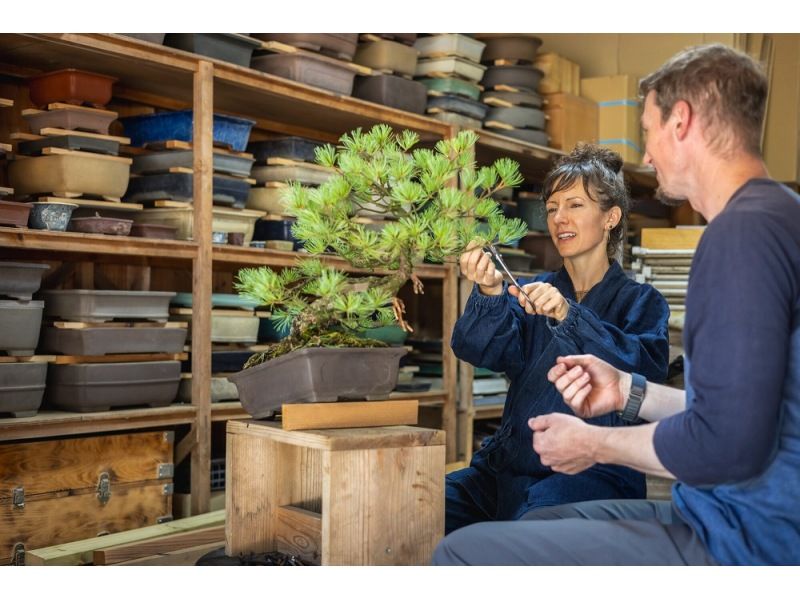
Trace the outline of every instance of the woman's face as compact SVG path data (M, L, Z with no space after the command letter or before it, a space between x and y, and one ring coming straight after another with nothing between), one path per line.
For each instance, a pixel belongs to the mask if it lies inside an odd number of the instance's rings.
M584 188L582 180L578 180L571 188L551 194L545 205L549 233L562 258L572 258L591 252L606 252L607 232L617 224L619 208L613 208L607 212L603 212L599 204L588 196Z

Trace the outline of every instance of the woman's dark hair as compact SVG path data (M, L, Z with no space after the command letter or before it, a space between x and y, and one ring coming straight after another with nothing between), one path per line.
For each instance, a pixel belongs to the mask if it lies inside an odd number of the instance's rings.
M621 247L630 206L630 200L628 192L620 172L624 161L619 154L607 148L582 143L577 145L569 155L560 158L544 180L541 197L544 204L552 194L571 188L580 179L588 196L599 204L604 213L616 206L622 210L622 218L609 233L607 252L609 259L613 259Z

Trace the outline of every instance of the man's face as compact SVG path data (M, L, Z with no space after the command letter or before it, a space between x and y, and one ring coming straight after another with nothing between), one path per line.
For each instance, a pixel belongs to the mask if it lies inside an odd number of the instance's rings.
M675 149L669 130L669 119L666 123L662 122L662 113L655 101L655 92L651 91L646 95L641 122L646 141L643 162L652 166L655 170L659 186L654 196L664 204L672 206L679 205L688 199L676 192L674 179L676 167Z

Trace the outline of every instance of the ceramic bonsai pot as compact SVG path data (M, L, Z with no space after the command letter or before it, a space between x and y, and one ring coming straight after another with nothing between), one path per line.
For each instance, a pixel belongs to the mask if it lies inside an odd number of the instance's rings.
M459 114L448 112L439 112L431 115L434 118L441 121L458 126L461 128L468 129L478 130L482 128L482 121Z
M0 200L0 226L10 226L14 227L27 228L27 225L31 208L30 204L19 202L15 202Z
M78 207L76 204L64 203L30 202L31 209L28 223L30 228L43 230L62 231L66 230L73 210Z
M129 236L133 220L116 218L97 216L88 217L74 218L69 222L69 231L93 234L100 234L120 236Z
M302 163L291 165L275 165L255 166L252 170L252 177L260 184L267 182L279 182L296 181L306 185L320 185L326 182L335 172L332 170L323 169L313 165Z
M120 33L120 35L159 45L162 45L166 34L164 33Z
M261 45L257 40L245 35L233 33L167 33L163 40L165 46L171 47L246 67L249 66L253 51Z
M483 120L487 111L487 106L479 102L462 97L445 95L440 97L432 97L428 99L427 110L432 111L431 109L455 113L460 114L479 121Z
M384 348L307 348L292 352L254 367L243 370L228 377L237 387L242 406L255 419L269 417L285 403L324 402L334 402L341 398L386 399L396 384L399 361L406 352L405 346Z
M142 146L146 144L172 140L177 140L189 142L193 141L193 110L183 110L181 111L165 112L121 118L126 136L131 137L131 144L135 146ZM226 145L239 152L244 151L252 128L256 121L219 114L213 114L213 143L221 145Z
M41 405L46 385L47 363L2 363L0 367L0 414L9 414L13 417L32 417L37 413Z
M17 152L20 155L32 156L41 154L42 149L54 147L70 150L81 151L115 156L119 154L119 142L112 139L100 139L89 137L74 135L62 135L58 136L53 136L42 139L19 142Z
M57 365L49 367L45 397L45 403L50 406L70 411L84 412L105 411L113 407L127 407L141 405L156 407L169 405L176 398L180 377L180 361L155 361L154 362Z
M108 328L62 329L48 326L41 332L40 351L70 355L101 355L125 353L180 353L183 349L187 335L187 328Z
M129 202L137 202L161 199L170 199L174 201L193 202L193 174L185 173L168 173L166 174L152 174L131 178L127 193L124 199ZM244 207L251 187L249 182L243 179L214 174L213 179L212 195L214 204Z
M265 240L263 241L276 240L289 241L293 242L293 250L297 251L302 247L302 243L293 236L291 229L295 219L289 219L287 220L259 220L256 224L253 238L256 240Z
M44 303L40 301L12 301L0 300L0 345L0 352L4 351L13 356L24 356L33 355L38 343Z
M50 267L45 264L12 262L0 261L0 296L5 296L24 301L30 301L33 294L39 290L43 276Z
M511 130L486 126L485 128L490 131L503 135L545 147L549 145L549 137L545 131L533 129L513 129Z
M261 210L269 214L279 215L283 215L286 209L283 203L283 197L286 191L286 187L252 187L249 192L246 206L248 209Z
M509 65L507 66L494 66L488 67L481 81L482 85L487 89L493 88L499 85L504 85L526 91L536 91L543 76L543 71L533 66L517 65Z
M491 90L482 93L480 97L481 101L489 105L498 106L519 106L533 108L541 108L543 103L542 98L539 94L535 92Z
M547 232L546 214L544 204L540 199L526 199L518 198L517 203L518 207L519 217L527 223L529 230L533 230L543 232Z
M220 343L257 343L257 338L260 318L252 312L241 311L241 314L215 313L212 309L211 316L211 342ZM171 315L172 320L189 322L189 335L187 340L191 340L191 315Z
M141 211L133 215L135 222L148 224L153 223L175 227L177 231L177 239L184 240L192 240L194 222L192 205L188 205L184 208L157 208ZM212 210L212 230L222 232L243 232L245 236L244 243L248 244L252 239L255 222L265 214L261 211L236 209L214 206Z
M444 78L427 78L417 80L427 88L429 95L458 95L473 100L478 100L481 94L481 89L477 84L458 78Z
M260 163L266 162L267 158L278 157L300 161L311 162L315 161L315 149L324 145L324 144L306 138L295 136L286 136L269 140L252 142L247 146L247 151L253 154L256 161Z
M169 316L169 301L176 294L172 292L137 291L94 290L51 290L43 292L45 303L45 313L48 317L70 321L95 322L105 322L116 318L125 319L141 319L165 322Z
M192 150L165 150L134 156L131 172L135 174L143 174L166 173L170 168L179 167L192 169L194 165L194 154ZM226 173L245 177L249 177L254 160L246 156L214 152L213 157L213 170L217 173Z
M451 77L460 77L470 81L477 82L481 80L487 67L461 58L450 56L440 58L420 59L417 64L415 75L417 77L444 75Z
M121 158L113 160L102 156L66 154L55 154L11 161L8 168L9 181L18 195L53 194L63 197L67 194L94 195L118 198L123 196L128 186L130 170L130 160Z
M379 70L387 70L399 75L413 75L416 67L418 52L415 48L401 43L387 40L365 42L359 45L354 58L354 62Z
M117 118L118 112L69 106L65 106L49 110L23 111L22 115L26 120L32 133L37 134L44 128L56 128L66 130L73 130L90 132L107 135L109 131L110 124Z
M176 239L177 233L176 227L167 225L151 224L138 223L134 222L131 227L130 236L146 238L161 239Z
M76 69L64 69L28 78L30 100L35 105L41 107L51 103L63 102L78 105L86 103L96 106L103 106L111 100L112 94L112 85L118 79L100 74Z
M251 67L257 70L330 91L337 94L348 96L352 93L355 71L345 64L339 65L332 62L321 60L312 55L274 54L266 54L252 58Z
M419 38L415 41L414 46L419 52L421 57L444 56L456 56L474 62L480 62L485 46L483 42L474 39L462 34L454 33L456 34L442 34Z
M251 33L252 37L266 41L275 41L293 46L334 56L346 61L351 61L356 51L358 39L358 33Z
M356 77L353 93L355 97L409 112L423 114L427 104L427 88L418 82L392 75L377 75L364 77L360 76Z
M526 128L544 130L545 128L545 116L544 112L536 108L530 108L518 106L512 107L490 107L485 118L488 121L494 121L510 125L518 129Z
M229 293L212 293L211 298L211 303L212 307L219 308L240 309L251 312L259 306L257 302L250 299L243 298L237 294ZM170 304L178 306L189 307L193 307L193 297L192 293L184 292L179 292L171 299Z
M377 36L383 39L387 39L397 41L403 43L407 45L413 45L418 37L418 33L375 33L371 35Z
M478 34L474 36L486 44L482 56L482 62L491 62L498 59L515 60L533 62L536 58L536 54L542 43L541 39L530 34L498 34Z

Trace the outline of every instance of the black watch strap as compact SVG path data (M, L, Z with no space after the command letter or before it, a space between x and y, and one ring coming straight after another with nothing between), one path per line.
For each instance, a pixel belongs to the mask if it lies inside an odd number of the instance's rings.
M622 420L628 422L632 422L636 421L643 401L646 388L646 378L639 374L631 373L631 383L630 392L624 408L620 415Z

